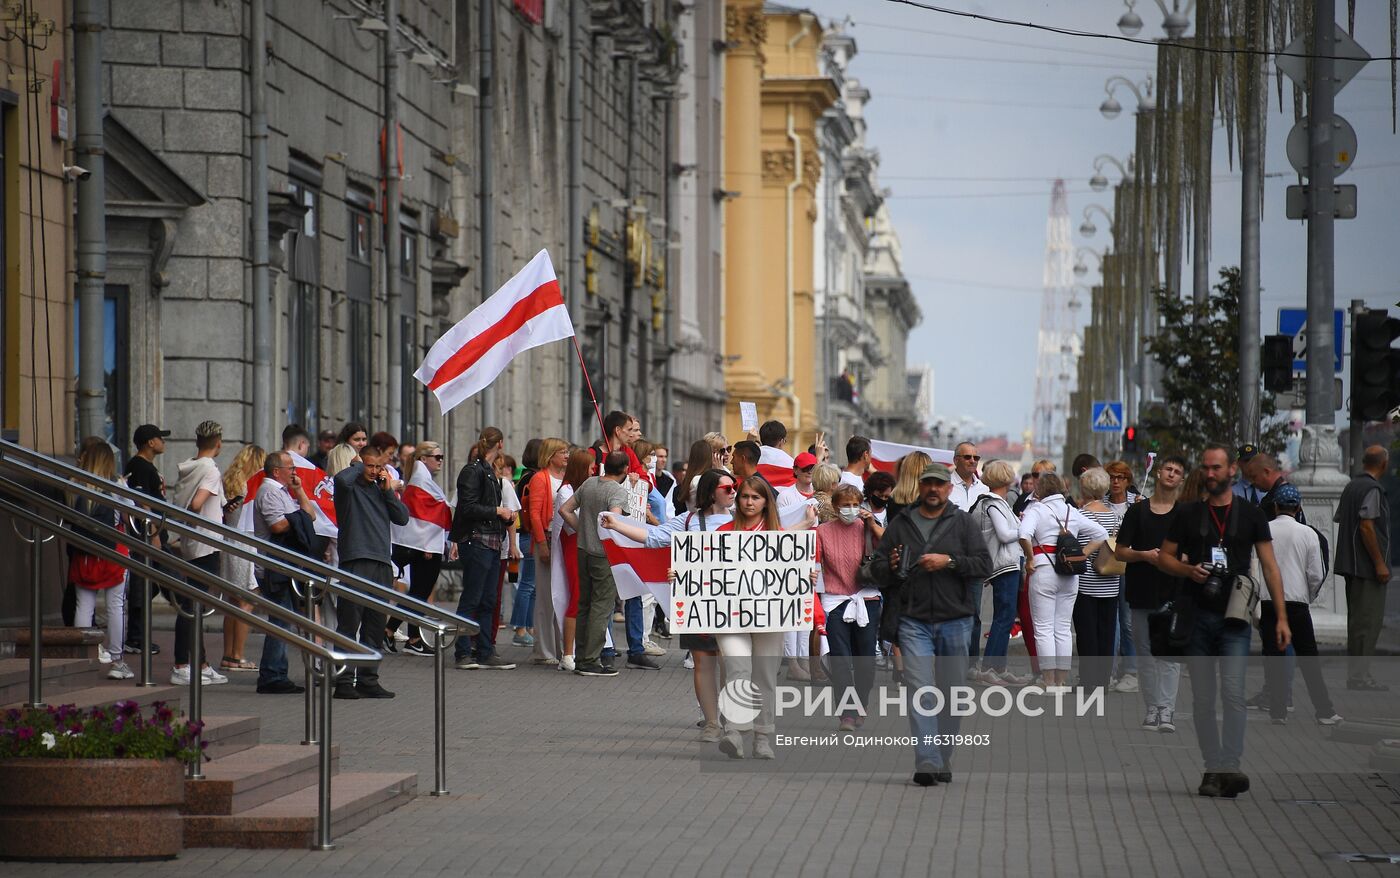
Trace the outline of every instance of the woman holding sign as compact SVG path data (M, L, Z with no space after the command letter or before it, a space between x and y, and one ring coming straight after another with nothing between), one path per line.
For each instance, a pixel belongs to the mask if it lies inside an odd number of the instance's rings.
M642 543L648 548L668 548L671 544L673 535L678 532L718 530L729 524L735 502L736 482L733 476L721 469L709 469L700 476L695 496L696 510L672 518L660 525L645 526L629 521L626 517L603 513L602 526ZM704 718L704 726L699 741L716 744L722 738L718 702L718 667L719 647L713 634L682 634L679 638L681 647L690 651L694 664L694 690Z
M760 703L756 720L749 722L730 722L719 742L719 750L732 758L744 758L741 732L753 730L752 756L759 759L773 759L775 755L770 740L775 730L774 718L778 666L783 654L784 632L717 634L716 639L724 661L728 686L740 680L748 680L757 686ZM733 521L717 529L721 531L783 531L779 518L777 501L772 488L766 480L756 475L741 482Z

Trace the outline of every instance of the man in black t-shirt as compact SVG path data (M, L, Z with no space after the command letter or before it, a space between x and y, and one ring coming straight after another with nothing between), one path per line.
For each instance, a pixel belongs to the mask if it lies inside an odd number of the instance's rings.
M1124 595L1132 614L1132 638L1138 660L1140 687L1146 712L1141 727L1146 730L1167 733L1175 733L1174 713L1180 677L1180 663L1155 659L1151 653L1148 614L1176 595L1178 581L1158 568L1158 557L1178 508L1178 498L1189 464L1180 456L1168 456L1155 469L1155 489L1151 498L1128 506L1118 531L1115 558L1126 563L1124 579Z
M137 427L133 435L134 454L128 461L124 471L128 486L156 499L164 500L166 496L164 479L154 462L156 457L165 452L165 439L171 432L150 424ZM144 609L147 596L145 579L132 578L127 599L129 614L124 651L129 654L139 653L145 637L144 622ZM151 544L158 549L163 545L164 532L151 537ZM159 646L152 641L151 654L159 653Z
M1194 722L1205 765L1205 773L1198 791L1201 796L1231 798L1249 789L1249 778L1240 770L1246 726L1245 673L1251 638L1249 622L1225 618L1232 578L1249 574L1252 553L1257 555L1267 586L1276 606L1284 606L1282 583L1274 556L1269 523L1257 506L1237 499L1231 490L1236 465L1227 445L1208 444L1199 463L1208 500L1183 505L1170 525L1158 559L1162 571L1185 579L1179 600L1189 601L1193 624L1187 659L1192 679ZM1203 587L1218 564L1230 571L1215 595ZM1280 614L1275 629L1280 652L1292 641L1286 617ZM1217 668L1223 713L1223 728L1217 728L1215 716Z

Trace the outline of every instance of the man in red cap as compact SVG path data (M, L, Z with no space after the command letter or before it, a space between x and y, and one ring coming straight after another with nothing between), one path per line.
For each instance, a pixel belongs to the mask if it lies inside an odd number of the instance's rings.
M780 508L800 504L805 504L812 500L814 495L813 480L813 471L818 462L816 456L808 452L802 452L795 457L793 471L796 484L778 489L777 496Z

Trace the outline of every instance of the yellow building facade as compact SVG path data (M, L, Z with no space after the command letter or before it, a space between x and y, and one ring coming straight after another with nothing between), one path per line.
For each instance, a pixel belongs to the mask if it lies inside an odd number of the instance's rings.
M724 428L731 441L742 437L738 401L755 402L760 422L777 418L788 426L790 451L804 450L813 440L818 423L816 404L814 261L817 186L822 171L816 136L818 119L839 97L835 82L820 73L821 28L814 15L799 10L765 11L763 2L727 0L724 115L725 281L724 315L727 403Z

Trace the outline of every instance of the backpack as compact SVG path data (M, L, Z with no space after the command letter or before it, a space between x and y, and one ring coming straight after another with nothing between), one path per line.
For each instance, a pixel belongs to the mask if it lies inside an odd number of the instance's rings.
M1053 568L1056 573L1062 575L1078 575L1087 572L1087 558L1083 546L1075 535L1068 530L1068 524L1072 509L1067 504L1065 520L1061 525L1053 557Z

